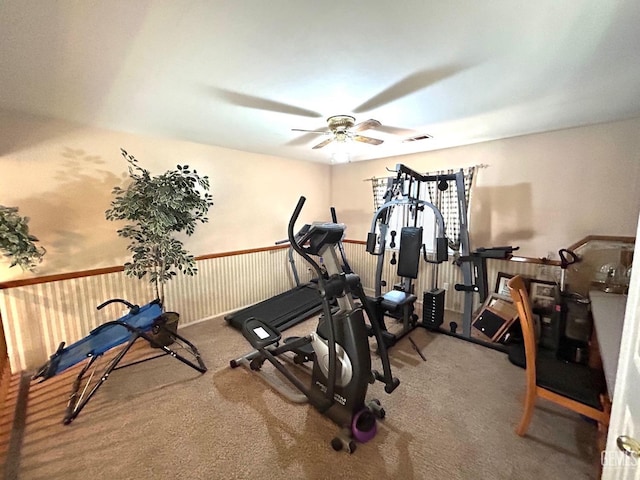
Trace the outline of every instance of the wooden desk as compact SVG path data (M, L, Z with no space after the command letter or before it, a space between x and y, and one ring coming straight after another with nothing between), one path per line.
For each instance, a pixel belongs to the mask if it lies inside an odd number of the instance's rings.
M608 293L596 290L589 291L591 305L592 315L602 362L609 395L613 399L618 359L626 306L627 296L625 295Z

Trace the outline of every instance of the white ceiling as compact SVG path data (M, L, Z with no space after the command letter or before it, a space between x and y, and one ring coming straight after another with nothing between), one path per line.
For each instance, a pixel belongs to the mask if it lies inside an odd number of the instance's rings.
M383 127L361 133L384 140L379 147L355 142L351 147L352 160L372 159L449 147L537 132L640 116L640 2L636 0L445 0L359 1L245 0L229 1L133 0L90 1L2 0L0 4L0 107L123 131L180 139L284 157L328 163L332 145L313 151L311 147L327 137L290 131L294 128L316 130L325 126L328 115L352 114L358 122L371 118L379 120ZM403 138L426 133L433 139L403 144Z

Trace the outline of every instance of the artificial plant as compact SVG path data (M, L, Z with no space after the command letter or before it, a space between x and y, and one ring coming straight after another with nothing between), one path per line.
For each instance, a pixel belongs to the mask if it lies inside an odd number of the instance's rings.
M17 207L7 207L0 205L0 249L5 257L9 257L11 261L10 268L18 265L24 270L33 270L38 262L40 263L45 253L45 249L36 245L38 239L33 235L29 233L28 218L19 215L19 211Z
M177 165L176 170L169 170L160 175L152 176L148 170L140 166L138 160L121 148L122 155L127 162L130 182L126 188L114 187L112 192L115 197L105 215L108 220L124 220L131 223L116 231L120 236L131 240L128 249L132 254L132 259L124 264L124 270L127 275L141 279L147 275L154 287L157 298L164 304L164 289L166 282L176 276L178 271L188 275L194 275L198 272L194 258L186 251L182 242L173 235L184 233L189 236L193 234L198 223L207 223L207 211L213 205L212 197L208 192L210 186L208 177L199 175L196 170L191 170L188 165Z

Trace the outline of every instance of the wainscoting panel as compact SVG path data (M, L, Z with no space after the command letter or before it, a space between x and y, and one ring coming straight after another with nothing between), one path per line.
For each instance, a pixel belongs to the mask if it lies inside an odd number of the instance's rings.
M445 296L445 309L461 313L464 307L464 292L455 291L454 286L463 283L461 269L452 263L453 259L434 267L434 265L421 261L419 268L418 277L415 282L415 293L418 297L418 302L422 301L423 292L431 289L434 272L437 270L437 288L448 287ZM487 279L489 293L493 293L499 272L515 275L520 274L526 277L558 281L560 271L559 267L553 266L493 259L487 259ZM352 269L360 276L364 287L372 295L375 287L375 276L378 257L367 253L365 244L345 242L344 246L346 255ZM401 281L397 274L397 265L390 265L392 250L386 252L382 278L387 281L387 286L382 288L382 293L392 289L393 285ZM479 307L479 295L474 295L474 309Z
M3 314L3 323L12 373L37 368L56 350L61 342L72 343L84 337L94 328L103 323L120 317L125 309L122 304L112 304L99 311L95 308L106 300L113 298L123 298L135 303L143 304L154 298L149 283L126 277L122 272L44 283L0 290L0 310Z
M186 276L178 276L168 284L165 302L166 310L179 312L181 317L181 325L220 316L238 309L258 302L294 287L296 283L289 267L286 248L236 255L217 257L198 261L198 274L192 277ZM296 262L301 282L306 282L310 277L303 260L296 255Z
M142 306L156 297L152 287L148 282L125 276L123 271L0 289L0 310L7 343L6 347L12 373L32 370L42 365L63 341L70 344L86 336L91 330L99 325L122 316L125 310L121 304L112 304L100 311L95 307L110 298L122 298ZM181 326L217 317L268 298L292 288L295 284L285 248L244 253L242 252L198 260L198 274L192 277L179 275L166 285L165 310L179 312ZM377 257L369 255L362 243L345 242L344 247L351 267L360 276L367 292L373 293ZM460 312L463 307L463 293L454 290L454 284L462 282L460 269L449 261L438 266L438 285L441 289L447 282L448 289L445 299L445 309ZM488 264L489 291L493 291L498 272L517 273L541 279L540 265L489 259ZM434 267L422 261L414 288L420 302L423 291L431 289ZM400 280L388 254L385 261L383 278L387 281L386 291ZM308 282L313 275L305 261L295 253L294 257L301 283ZM557 267L543 267L552 275Z
M0 308L7 344L7 351L12 373L32 370L42 365L63 341L70 344L86 336L91 330L99 325L122 316L124 309L122 304L112 304L97 312L96 306L111 298L123 298L135 304L144 305L155 298L155 292L148 282L125 276L123 271L24 286L0 289ZM181 326L219 316L265 299L292 288L295 284L289 265L286 248L210 258L197 261L199 273L192 277L179 275L166 285L165 310L179 312ZM296 255L296 262L302 282L309 281L310 275L304 261Z

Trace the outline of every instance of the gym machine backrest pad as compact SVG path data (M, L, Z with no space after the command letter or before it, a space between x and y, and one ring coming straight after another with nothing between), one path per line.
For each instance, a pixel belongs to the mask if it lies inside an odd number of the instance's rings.
M417 278L420 258L420 254L422 243L422 239L423 227L403 227L401 230L397 274L401 277L408 277L413 279Z

